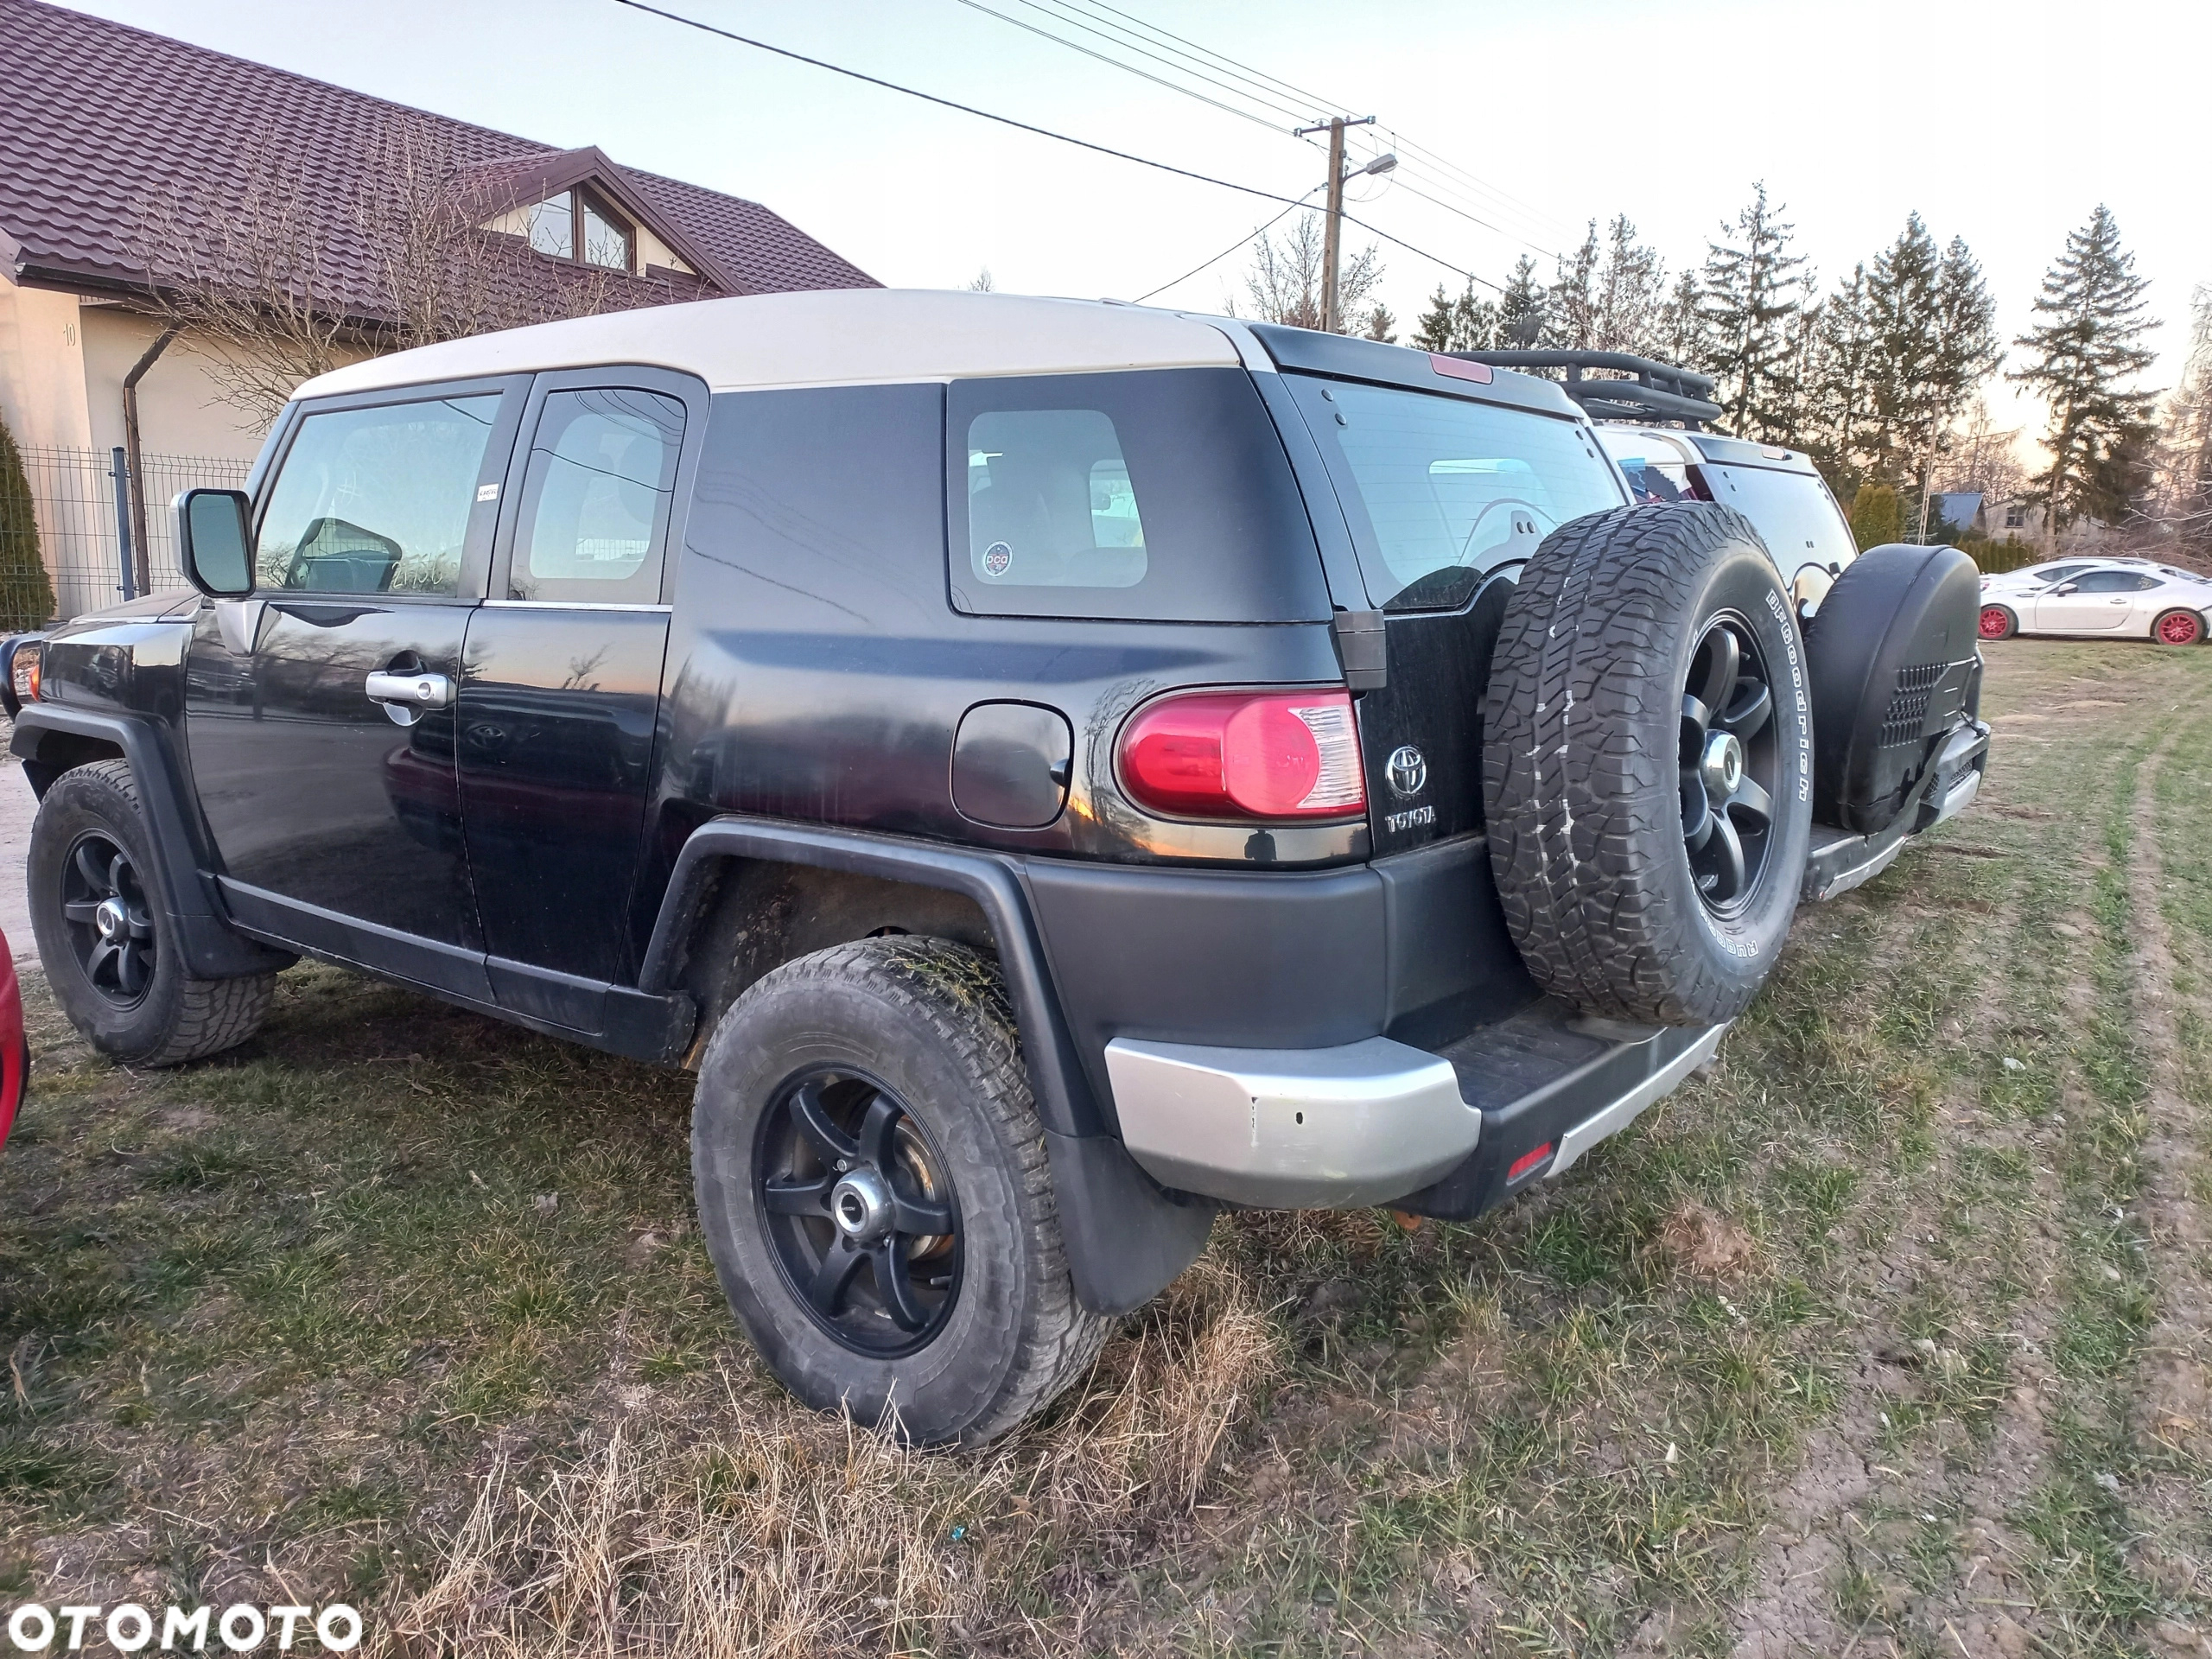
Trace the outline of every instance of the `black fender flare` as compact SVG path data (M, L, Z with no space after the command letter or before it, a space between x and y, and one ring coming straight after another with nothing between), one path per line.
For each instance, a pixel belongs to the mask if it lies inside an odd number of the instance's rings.
M49 734L89 739L115 747L133 772L154 849L152 874L165 919L193 977L209 979L235 978L282 970L298 958L264 945L233 930L208 868L213 861L196 812L190 808L181 770L163 728L149 718L39 702L25 706L16 717L10 747L41 798L64 766L42 756Z
M977 904L996 941L1044 1132L1075 1292L1092 1312L1116 1315L1139 1308L1189 1266L1205 1247L1216 1207L1210 1200L1169 1194L1141 1169L1110 1130L1086 1079L1053 986L1016 860L1008 856L912 841L883 834L724 816L694 829L678 853L641 966L638 989L651 995L671 993L685 942L717 866L728 860L804 865L957 892Z

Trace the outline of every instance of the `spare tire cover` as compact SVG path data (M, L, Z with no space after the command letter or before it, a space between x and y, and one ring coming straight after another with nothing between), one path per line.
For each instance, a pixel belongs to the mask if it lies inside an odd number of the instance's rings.
M1732 1019L1746 1007L1778 958L1796 903L1810 836L1811 728L1802 637L1778 570L1750 522L1734 510L1712 504L1657 504L1595 514L1561 526L1536 550L1508 605L1492 662L1486 711L1484 783L1491 868L1510 932L1537 983L1589 1014L1647 1023L1702 1026Z
M1816 821L1866 835L1890 826L1943 737L1969 718L1979 674L1980 578L1974 562L1957 548L1890 543L1867 550L1840 575L1808 630L1815 745L1814 815Z

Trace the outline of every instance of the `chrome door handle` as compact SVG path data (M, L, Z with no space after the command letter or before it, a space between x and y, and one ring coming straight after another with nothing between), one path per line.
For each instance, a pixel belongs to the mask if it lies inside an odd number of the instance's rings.
M418 709L442 709L451 705L454 695L451 680L445 675L424 672L408 674L374 671L366 676L365 690L369 698L385 704L398 704Z

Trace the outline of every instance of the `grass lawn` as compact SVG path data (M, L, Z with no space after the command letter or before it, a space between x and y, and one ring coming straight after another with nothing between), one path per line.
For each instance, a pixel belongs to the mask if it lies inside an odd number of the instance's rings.
M1224 1217L1207 1258L1116 1341L1087 1384L1032 1427L980 1454L919 1455L788 1404L738 1338L690 1218L688 1078L568 1048L326 967L295 969L262 1035L235 1054L175 1072L130 1075L92 1057L30 981L35 1087L0 1170L0 1611L18 1602L355 1602L382 1651L480 1655L843 1653L2212 1655L2212 652L2017 640L1993 647L1986 706L1999 734L1983 801L1865 889L1802 914L1781 971L1710 1070L1554 1185L1473 1225L1401 1229L1383 1212Z

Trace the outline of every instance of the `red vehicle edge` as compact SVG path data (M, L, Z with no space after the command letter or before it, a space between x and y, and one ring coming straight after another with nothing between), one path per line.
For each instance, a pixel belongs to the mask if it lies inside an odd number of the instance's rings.
M0 934L0 1146L3 1147L28 1085L29 1058L19 984L4 936Z

